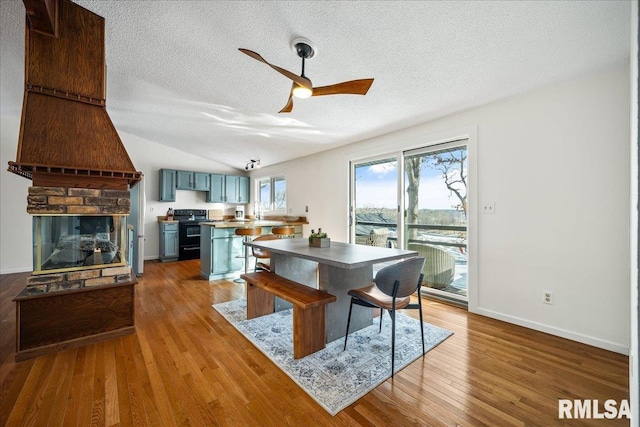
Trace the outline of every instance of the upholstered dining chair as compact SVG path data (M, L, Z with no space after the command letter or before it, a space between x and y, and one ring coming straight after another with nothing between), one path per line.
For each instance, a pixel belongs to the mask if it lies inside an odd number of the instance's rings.
M424 257L414 257L386 267L378 271L374 279L374 283L367 287L351 290L347 293L351 298L344 347L346 351L352 309L354 304L370 308L380 308L380 332L382 327L383 309L388 311L392 321L392 344L391 367L391 378L394 374L395 344L395 315L397 310L404 309L419 309L422 345L423 355L425 351L422 308L420 290L423 276L422 271L425 261ZM410 304L411 295L417 292L418 304Z
M264 249L252 247L252 255L255 259L255 263L254 272L261 270L271 272L269 258L270 260L270 252ZM279 236L272 234L268 234L262 235L254 239L254 241L274 240L279 239Z

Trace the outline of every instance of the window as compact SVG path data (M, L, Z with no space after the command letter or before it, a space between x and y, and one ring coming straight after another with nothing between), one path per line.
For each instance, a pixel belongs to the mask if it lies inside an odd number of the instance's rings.
M257 187L259 190L257 196L257 201L261 212L272 211L281 211L286 212L286 180L284 176L278 176L276 177L268 177L259 179Z

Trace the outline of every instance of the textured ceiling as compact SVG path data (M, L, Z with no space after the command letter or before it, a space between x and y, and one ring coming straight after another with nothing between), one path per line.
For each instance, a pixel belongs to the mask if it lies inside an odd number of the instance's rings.
M259 158L265 166L404 128L447 114L586 73L592 73L629 60L631 2L619 1L302 1L81 1L75 2L106 18L107 108L116 129L240 169L252 158ZM3 115L19 115L22 104L25 7L20 0L1 0L0 5L0 53L1 107ZM300 74L300 60L290 48L291 40L301 36L313 41L318 53L306 64L305 73L317 87L348 80L371 77L376 78L367 96L339 95L296 100L292 114L277 114L285 104L292 82L269 67L237 51L241 47L258 52L269 62Z

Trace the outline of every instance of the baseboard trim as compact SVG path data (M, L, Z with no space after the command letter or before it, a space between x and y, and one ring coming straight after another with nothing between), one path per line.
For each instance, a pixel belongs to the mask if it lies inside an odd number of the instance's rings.
M19 273L32 272L32 267L30 266L28 267L10 269L6 269L0 270L0 275L11 274Z
M520 326L546 333L556 336L596 347L629 356L629 347L622 344L609 341L563 329L528 320L514 316L508 315L491 310L476 307L473 311L469 310L471 312Z

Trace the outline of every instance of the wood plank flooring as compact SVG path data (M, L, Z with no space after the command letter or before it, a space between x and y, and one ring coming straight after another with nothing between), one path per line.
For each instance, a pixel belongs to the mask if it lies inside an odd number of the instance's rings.
M0 275L0 425L15 426L399 426L596 425L629 425L628 420L558 420L558 399L628 399L628 357L476 315L442 303L424 300L424 321L454 331L455 335L332 418L210 306L215 303L236 299L244 295L244 285L226 281L206 281L199 277L199 260L168 263L148 262L136 288L136 334L15 363L15 304L11 300L24 286L27 274Z

